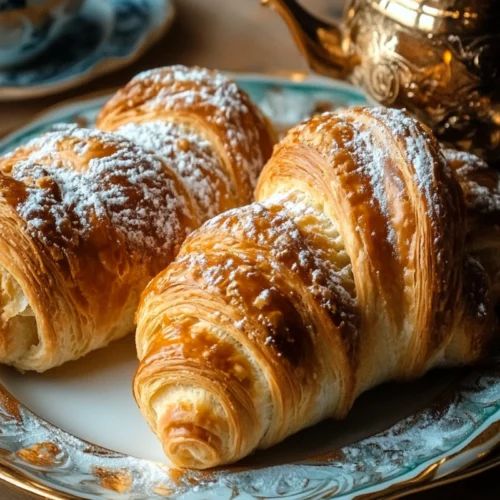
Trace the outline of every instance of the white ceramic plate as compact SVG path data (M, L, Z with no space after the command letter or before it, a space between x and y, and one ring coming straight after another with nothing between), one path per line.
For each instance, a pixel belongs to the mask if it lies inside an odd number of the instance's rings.
M479 367L460 370L437 371L412 384L382 386L362 396L356 403L348 418L341 422L328 421L301 432L272 449L258 453L233 466L208 472L182 472L171 468L166 462L158 442L141 417L131 394L131 381L137 362L131 336L77 361L43 374L21 374L9 368L0 368L0 440L0 477L32 491L54 498L71 498L140 500L153 498L220 499L287 498L291 499L348 498L381 498L394 492L409 491L434 479L442 478L471 464L500 441L500 363L493 359ZM281 128L285 129L318 110L366 103L364 96L349 86L325 80L301 81L249 75L236 75L237 81ZM61 121L91 125L107 96L61 105L0 143L0 155Z

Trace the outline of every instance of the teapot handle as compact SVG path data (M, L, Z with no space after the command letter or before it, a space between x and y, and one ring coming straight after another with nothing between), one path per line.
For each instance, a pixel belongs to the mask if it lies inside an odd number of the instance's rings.
M342 48L342 29L338 24L326 22L314 16L304 8L295 0L261 0L261 5L267 5L275 9L283 18L287 24L296 43L312 69L318 73L337 78L345 79L351 71L354 64L352 57L345 54Z

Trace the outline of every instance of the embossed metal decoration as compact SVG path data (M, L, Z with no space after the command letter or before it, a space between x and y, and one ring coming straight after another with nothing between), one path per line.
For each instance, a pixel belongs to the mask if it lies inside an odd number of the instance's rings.
M244 463L207 472L183 472L155 462L136 458L89 443L60 429L37 416L0 385L0 477L27 490L57 499L71 498L141 500L160 498L219 499L286 498L300 500L323 498L347 498L379 499L404 491L412 491L464 468L491 450L500 440L500 359L490 361L482 366L454 372L446 385L436 393L427 405L384 431L343 446L325 450L314 456L299 450L295 457L301 456L300 461L285 459L271 465L257 456ZM364 96L350 87L328 82L294 82L284 79L242 76L236 76L239 85L249 92L254 101L284 129L310 114L334 107L366 103ZM67 104L50 112L22 130L0 142L0 155L11 150L31 137L51 128L57 122L74 122L91 127L101 106L109 96Z
M433 129L442 141L473 152L495 162L500 160L500 32L498 26L500 18L500 2L493 0L354 0L347 3L342 27L316 19L294 0L261 0L275 7L288 23L299 46L314 70L338 78L346 78L365 89L373 99L386 106L404 107Z

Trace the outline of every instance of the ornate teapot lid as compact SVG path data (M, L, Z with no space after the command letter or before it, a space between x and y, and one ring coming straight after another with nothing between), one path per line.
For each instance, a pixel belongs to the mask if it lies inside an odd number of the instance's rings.
M368 0L372 7L406 26L431 33L470 34L493 34L497 32L500 19L500 1L496 0Z

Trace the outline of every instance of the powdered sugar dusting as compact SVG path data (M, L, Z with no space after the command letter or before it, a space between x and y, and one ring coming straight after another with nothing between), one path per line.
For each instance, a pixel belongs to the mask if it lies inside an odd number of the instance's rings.
M351 295L355 297L354 280L352 273L352 266L350 258L346 251L343 240L337 229L327 215L318 207L310 205L311 200L306 199L305 195L298 190L284 193L277 193L262 204L267 207L279 207L280 215L288 217L299 227L302 234L309 240L310 248L313 248L318 261L328 262L341 280L343 288ZM301 250L298 255L299 261L303 266L307 266L307 254Z
M353 298L346 289L345 283L346 275L337 268L328 260L324 260L320 251L308 240L289 216L286 208L282 206L280 195L268 199L264 204L254 203L248 206L231 210L205 223L201 231L216 230L221 239L224 234L229 235L236 240L253 243L262 247L256 258L257 262L268 262L279 277L283 263L290 265L291 270L301 276L308 290L325 309L335 311L342 309L339 305L344 304L346 310L354 310ZM221 278L224 274L221 266L209 266L205 262L199 262L203 268L203 275L208 285L217 287ZM205 258L202 254L187 253L180 258L186 263L191 259L197 260ZM237 272L237 265L229 257L223 264L225 271L229 265L236 268L232 271ZM353 320L345 311L345 321L352 324ZM259 297L259 301L266 301L266 293ZM235 280L236 274L230 274L229 281Z
M451 167L458 179L464 192L467 209L485 214L496 212L500 212L500 175L497 171L490 169L486 162L473 154L466 152L445 148L443 152L446 160Z
M415 172L414 177L418 189L425 194L430 208L438 214L440 206L436 201L434 193L434 172L433 155L428 154L429 148L428 138L422 134L415 132L416 123L414 119L401 110L388 108L377 108L370 111L373 116L378 117L382 120L387 123L393 133L403 138L405 143L405 154L408 160L412 165ZM445 168L444 172L450 174L449 170Z
M171 168L176 171L183 180L188 190L193 196L198 206L201 220L205 221L223 211L223 205L227 202L231 188L230 180L224 169L223 163L214 150L212 143L181 124L162 121L152 121L143 123L129 123L119 128L117 132L148 150L162 157Z
M223 145L227 155L244 169L252 187L255 187L259 174L264 162L260 142L260 133L256 125L256 118L264 120L263 115L256 109L250 110L243 93L234 82L224 75L202 68L177 65L165 69L151 70L141 73L132 81L146 81L153 84L157 84L157 90L146 103L146 108L152 110L182 110L199 108L211 111L204 113L204 120L220 129L224 136ZM252 119L248 119L250 115L254 115Z
M157 84L164 85L175 82L194 82L201 85L206 85L222 87L233 83L228 77L221 73L197 66L190 67L182 65L173 65L168 67L168 72L161 69L155 68L143 71L135 76L133 80L143 80Z
M108 221L119 237L123 238L132 249L160 253L181 243L186 231L179 222L179 215L188 215L183 198L178 194L172 179L159 159L119 136L70 126L61 126L56 130L29 142L26 147L28 154L14 165L11 176L26 185L26 199L18 205L17 211L28 222L28 228L47 244L67 248L78 244L78 239L89 240L95 233L96 227ZM73 167L77 159L70 156L86 154L92 147L96 148L88 163L84 161L80 171Z
M396 245L397 241L397 237L391 222L391 214L385 186L386 180L386 165L388 161L388 152L384 149L379 147L375 144L371 130L364 130L361 124L354 122L350 124L355 130L352 140L346 142L346 146L351 149L355 157L360 168L364 168L370 181L373 195L386 219L387 223L387 238L391 246Z

